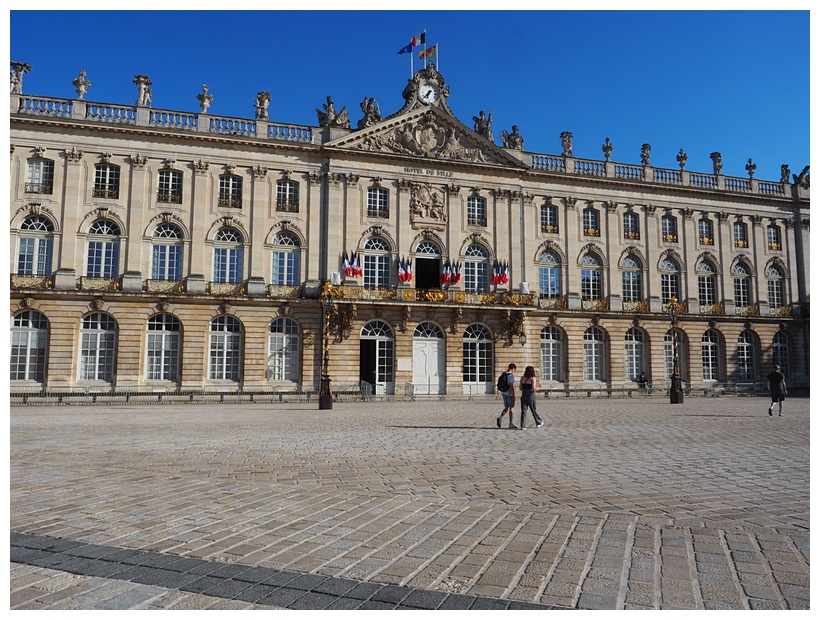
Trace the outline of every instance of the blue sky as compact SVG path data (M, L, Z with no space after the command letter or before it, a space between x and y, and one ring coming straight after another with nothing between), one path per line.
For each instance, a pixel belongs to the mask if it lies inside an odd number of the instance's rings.
M603 160L601 146L608 136L614 146L613 161L639 164L641 144L650 142L654 167L677 168L676 156L682 147L688 155L687 170L711 172L710 152L721 151L726 175L745 177L749 157L757 164L756 178L779 181L781 164L788 163L795 174L810 162L809 11L471 11L449 10L391 11L65 11L11 11L10 16L10 59L34 66L24 79L25 94L74 98L73 78L84 68L92 84L86 100L131 105L137 100L134 74L148 74L153 82L153 108L197 112L201 83L207 83L214 98L210 114L251 119L256 92L267 89L272 95L269 111L272 122L317 125L316 110L330 94L338 107L347 104L353 127L362 115L359 106L364 96L376 98L385 117L402 106L401 93L410 74L410 55L396 53L416 33L426 29L428 44L440 44L439 69L450 86L449 106L468 127L480 110L493 111L493 131L498 142L500 131L518 125L528 151L560 155L560 132L573 131L575 157Z

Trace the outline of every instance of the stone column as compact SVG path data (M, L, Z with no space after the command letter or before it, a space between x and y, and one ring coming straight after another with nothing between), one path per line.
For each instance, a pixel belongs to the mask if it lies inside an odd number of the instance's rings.
M786 279L784 282L784 304L799 308L801 300L800 293L800 287L798 286L799 272L800 267L798 262L797 249L794 237L795 234L801 234L801 226L795 230L794 222L789 219L782 220L783 260L785 266L787 270Z
M145 169L147 157L139 153L130 156L131 172L130 193L127 200L128 243L122 273L122 291L127 292L138 292L143 290L143 276L141 269L143 244L142 239L148 211L151 201L150 190L147 186L147 177Z
M329 231L323 229L322 223L330 220L326 219L328 212L325 174L324 170L314 170L308 176L308 207L304 232L309 250L305 268L306 285L311 288L317 288L321 279L330 279L330 272L338 270L328 268L327 260L327 254L323 252L325 236Z
M617 206L617 202L613 200L602 202L605 210L601 228L601 235L608 264L605 270L605 289L608 295L610 309L619 311L623 309L622 286L622 280L619 276L620 272L618 261L620 253L616 249L623 244L619 240L619 232ZM615 166L611 162L607 162L610 166Z
M576 198L566 195L565 200L564 220L562 223L563 237L565 241L565 254L567 263L564 272L563 290L566 296L568 310L579 310L581 306L580 281L580 271L578 266L579 254L582 245L580 241L581 225L578 220L579 216L576 205Z
M723 303L726 316L733 316L735 312L733 281L731 274L731 269L734 253L734 243L731 224L729 220L729 213L725 212L717 213L716 234L717 253L720 258L720 271L717 281L717 293L718 303Z
M249 227L250 245L248 253L248 267L247 292L248 296L264 297L266 293L265 278L271 258L270 253L265 248L266 225L269 200L268 191L269 183L267 179L268 169L257 164L252 170L252 178L249 213Z
M751 233L749 237L750 250L752 257L753 267L751 276L753 285L750 287L751 303L759 305L760 316L769 316L769 309L767 283L765 276L765 270L767 259L767 244L765 227L762 216L754 214L751 218Z
M194 175L190 214L191 242L188 274L186 284L186 293L204 294L206 282L210 281L211 275L206 273L207 267L210 263L205 255L207 246L205 242L205 237L210 220L210 210L212 199L210 192L212 180L209 171L209 162L200 159L193 162Z
M80 215L85 202L85 178L87 174L87 169L83 160L83 151L73 148L65 152L65 162L63 196L63 206L60 225L62 230L60 249L60 254L56 262L57 267L54 277L54 289L73 290L77 287L77 276L84 263L83 255L85 250L79 243L77 234L80 221Z
M645 215L644 226L645 241L647 266L647 276L645 297L649 302L650 312L658 313L663 311L661 297L660 280L657 269L657 263L659 255L662 249L661 234L658 217L656 213L657 206L647 204L644 208Z
M683 261L681 278L682 296L687 305L690 314L698 314L699 306L696 268L694 262L697 257L697 223L694 216L695 212L691 208L680 209L681 225L680 232L682 237L680 241Z

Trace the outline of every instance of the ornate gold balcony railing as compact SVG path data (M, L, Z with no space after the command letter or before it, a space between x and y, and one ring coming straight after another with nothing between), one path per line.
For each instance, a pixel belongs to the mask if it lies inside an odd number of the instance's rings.
M367 210L367 217L376 218L389 218L389 208L378 208L380 207L372 208L369 207Z
M760 313L759 309L759 305L750 305L736 306L735 311L736 315L749 316L758 316Z
M38 183L25 183L25 193L49 194L53 194L53 185L49 183L50 184Z
M748 248L748 240L736 239L734 242L735 247L746 248Z
M581 301L581 306L583 310L604 311L609 309L609 304L608 299L588 299Z
M92 196L95 198L103 198L118 199L119 195L119 187L97 186L92 191Z
M103 291L112 291L119 290L120 286L119 278L99 278L82 276L79 280L80 290Z
M144 290L147 292L155 292L180 293L184 291L183 281L171 280L149 279L144 281Z
M792 308L789 306L778 306L776 307L770 307L769 314L773 316L792 316Z
M675 299L677 311L680 313L688 313L689 311L687 302L682 302L677 300ZM670 303L668 302L662 305L662 310L664 314L668 314L670 307Z
M597 237L600 236L600 230L597 228L584 228L582 233L586 236L593 236Z
M554 310L559 310L566 309L567 303L565 296L560 296L558 297L538 297L537 307L541 309Z
M709 237L708 237L703 236L699 237L699 243L702 245L714 245L714 241L713 239Z
M214 282L208 282L208 292L211 294L227 294L242 295L245 291L245 287L244 283Z
M344 285L335 287L327 283L323 287L321 294L326 297L349 299L389 301L414 301L446 303L494 305L535 306L536 301L535 295L504 292L498 293L471 292L454 290L399 288L368 288Z
M299 204L298 200L294 201L290 200L277 200L276 205L276 210L280 212L288 212L295 213L299 212Z
M29 288L46 289L51 288L53 283L52 276L48 275L25 275L11 274L11 288Z
M267 286L267 295L271 297L290 298L298 298L302 296L302 286L300 285L295 286L275 285L272 284Z
M640 238L640 233L636 231L625 231L624 234L624 239L639 240Z
M559 229L558 225L553 225L547 224L541 226L541 232L544 233L559 233Z
M676 234L664 234L661 239L665 242L673 243L677 243L678 241L678 235Z
M646 300L641 300L639 301L627 301L623 302L623 307L624 311L628 312L632 312L643 313L649 312L649 302Z
M699 305L699 314L721 315L725 314L725 308L723 304L703 304Z
M778 251L782 250L782 246L781 243L777 242L771 242L769 243L768 244L768 249L776 251Z
M218 196L218 207L223 208L241 208L242 202L241 196Z
M157 192L157 202L163 203L180 204L182 203L182 191L163 191L161 190Z
M470 217L467 221L468 225L479 226L487 227L487 221L486 217L482 218Z
M415 289L415 299L419 301L431 301L440 302L449 300L448 292L437 289Z

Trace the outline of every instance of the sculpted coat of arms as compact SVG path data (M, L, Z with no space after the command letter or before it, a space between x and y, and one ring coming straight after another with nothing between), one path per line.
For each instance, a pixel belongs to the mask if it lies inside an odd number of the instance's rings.
M410 216L411 224L416 228L420 225L439 229L443 229L448 219L447 210L444 200L443 191L434 187L428 183L414 183L411 185Z

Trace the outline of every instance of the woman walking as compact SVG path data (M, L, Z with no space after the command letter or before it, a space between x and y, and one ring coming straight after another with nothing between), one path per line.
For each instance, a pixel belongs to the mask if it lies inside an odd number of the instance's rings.
M523 375L520 381L521 395L521 412L520 427L522 431L527 429L526 423L527 407L531 410L537 427L543 426L543 421L538 414L536 410L535 395L536 389L541 387L540 382L535 375L535 371L533 366L527 366Z

